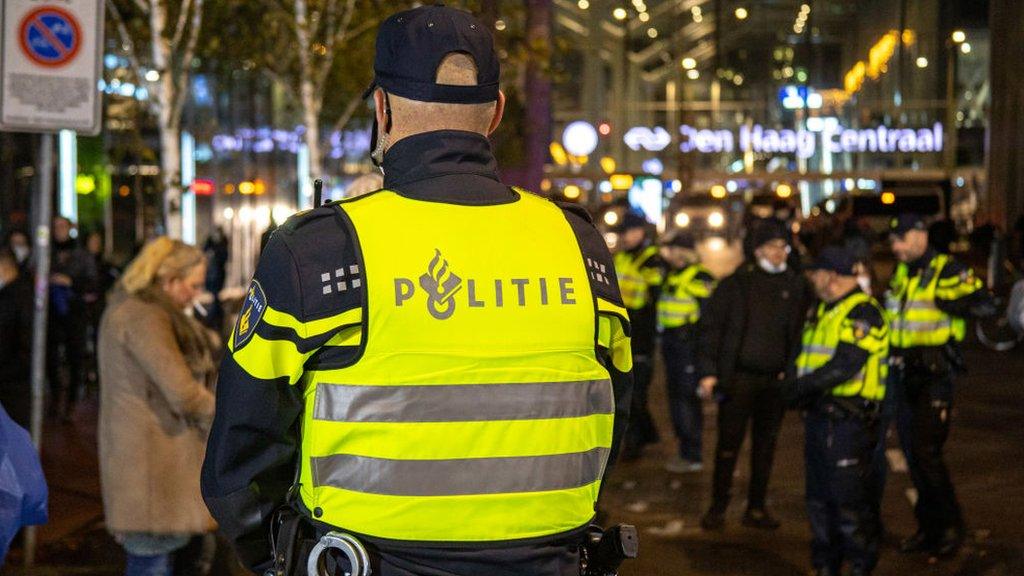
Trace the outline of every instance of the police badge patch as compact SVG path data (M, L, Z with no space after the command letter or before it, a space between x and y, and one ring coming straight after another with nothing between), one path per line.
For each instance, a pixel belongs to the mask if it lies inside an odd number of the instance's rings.
M252 337L266 309L266 299L265 294L258 280L253 280L247 292L241 308L232 339L234 351L242 348Z
M865 321L858 320L854 322L854 336L858 341L866 337L870 330L870 324Z

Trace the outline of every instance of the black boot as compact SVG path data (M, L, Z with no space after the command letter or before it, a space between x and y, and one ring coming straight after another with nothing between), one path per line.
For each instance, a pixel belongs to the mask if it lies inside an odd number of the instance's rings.
M748 509L744 515L742 522L743 525L748 527L765 530L774 530L780 527L781 523L764 509Z
M923 531L920 530L913 535L903 540L900 544L899 549L901 553L917 553L931 550L934 546L935 540Z
M960 528L950 528L945 530L935 545L933 552L936 557L944 559L952 557L956 555L963 543L964 539L964 531Z
M706 531L719 531L723 529L725 525L725 517L726 507L718 505L713 505L702 518L701 523L702 528Z

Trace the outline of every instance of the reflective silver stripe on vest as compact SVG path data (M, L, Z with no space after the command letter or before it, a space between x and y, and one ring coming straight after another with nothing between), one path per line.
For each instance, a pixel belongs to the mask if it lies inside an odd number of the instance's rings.
M395 496L448 496L551 491L577 488L588 485L601 478L609 450L605 448L596 448L586 452L545 456L480 458L440 460L396 460L340 454L331 456L311 458L315 487L325 486L365 493Z
M834 347L816 344L811 344L807 345L804 345L801 352L808 355L825 355L832 356L836 350Z
M895 329L900 332L927 333L950 328L952 323L948 320L943 320L930 322L924 321L917 321L897 320L894 324Z
M412 385L370 386L320 383L317 387L314 414L316 420L343 422L453 422L519 420L579 417L601 414L610 414L614 411L611 381L606 379L568 382L505 384L441 385Z

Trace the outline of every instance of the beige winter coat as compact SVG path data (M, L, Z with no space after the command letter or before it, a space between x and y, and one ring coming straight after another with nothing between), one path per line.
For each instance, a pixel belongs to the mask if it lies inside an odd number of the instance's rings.
M122 294L113 297L102 319L99 336L100 406L98 437L102 491L107 527L111 532L200 533L215 527L200 494L200 470L204 458L207 433L214 414L214 397L209 387L213 362L187 361L178 342L170 313L159 304Z

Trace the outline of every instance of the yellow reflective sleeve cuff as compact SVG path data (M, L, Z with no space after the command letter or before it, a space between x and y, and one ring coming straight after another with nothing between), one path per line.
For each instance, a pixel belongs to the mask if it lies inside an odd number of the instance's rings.
M242 348L233 352L233 358L244 371L254 378L270 380L287 377L290 384L295 384L301 378L306 360L312 355L313 351L304 354L299 352L296 344L288 340L269 340L262 338L259 334L255 334Z
M317 336L341 326L352 325L361 323L362 317L362 308L352 309L330 317L304 322L285 312L268 307L263 316L262 320L274 326L293 329L301 338L308 338Z
M855 323L848 320L843 323L838 341L856 346L870 353L875 353L882 350L887 346L889 338L889 330L885 327L873 327L866 331L862 327L858 327Z
M983 284L980 279L974 278L964 282L959 278L951 278L954 282L950 285L945 285L941 280L935 290L935 297L940 300L951 301L959 299L970 295L983 288Z
M659 286L664 283L664 276L660 269L656 267L649 267L641 270L641 273L646 283L653 286Z

